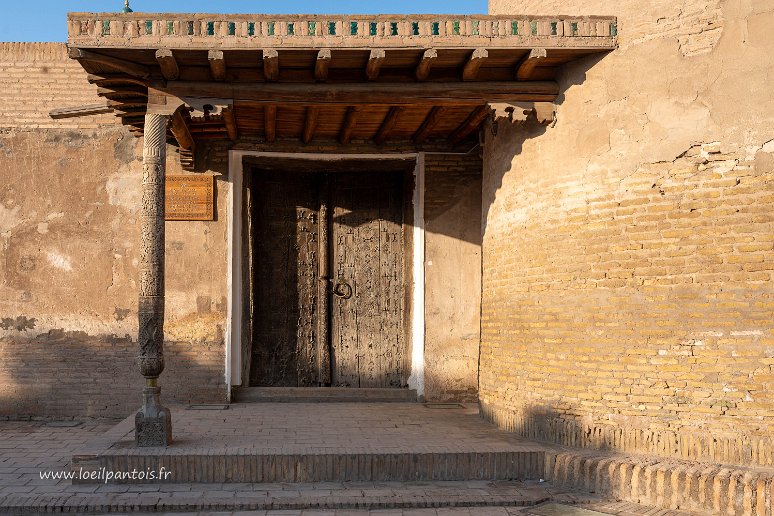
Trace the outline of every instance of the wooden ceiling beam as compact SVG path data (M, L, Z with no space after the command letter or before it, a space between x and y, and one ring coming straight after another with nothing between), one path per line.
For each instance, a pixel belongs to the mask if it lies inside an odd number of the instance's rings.
M339 143L346 144L350 142L361 110L361 106L349 106L346 112L345 119L339 134Z
M377 79L380 73L381 67L386 57L386 53L384 49L372 49L370 53L366 69L366 76L368 80L373 81Z
M436 49L429 49L424 52L422 57L415 71L415 76L418 81L425 81L428 77L434 61L438 58L438 53Z
M266 105L264 112L264 126L265 138L267 142L274 142L276 138L276 127L277 105Z
M379 145L383 144L387 140L394 129L398 121L400 116L405 109L403 106L392 106L390 109L384 119L374 139L375 143Z
M457 144L480 126L480 125L490 113L490 107L486 104L485 106L481 106L471 113L468 117L449 137L453 144Z
M223 50L208 50L208 60L213 80L221 82L226 80L226 76L227 70Z
M488 51L482 47L473 51L463 69L463 81L472 81L476 79L480 68L488 58Z
M173 81L178 79L180 75L179 67L172 50L165 48L156 50L155 57L160 67L161 72L165 79L169 81Z
M233 107L223 110L223 119L228 136L231 141L234 141L238 139L238 130L237 126L236 119Z
M435 106L430 111L420 127L414 135L413 140L415 143L420 144L424 142L435 127L442 119L445 112L446 108L442 106Z
M315 65L315 80L318 82L325 82L328 77L329 67L331 60L332 53L330 49L321 49L318 53Z
M135 85L143 87L148 87L149 81L125 75L106 75L88 74L87 79L90 84L95 84L101 87L108 87L113 85L117 85L121 86L126 85Z
M111 69L117 72L144 79L148 79L151 75L151 70L149 67L133 62L74 47L70 47L68 50L69 57L78 61L82 64L94 63Z
M82 106L54 109L49 112L49 116L53 119L59 119L79 117L92 115L109 113L113 112L113 106L102 104L91 104Z
M517 68L516 79L522 81L529 81L532 77L535 69L540 62L542 60L547 58L547 52L545 48L533 48L524 59L522 59Z
M181 110L177 110L171 118L171 131L181 149L185 149L193 152L195 148L195 143L190 130L186 121L182 114Z
M216 98L265 103L336 104L350 106L358 104L375 105L478 105L488 102L521 102L554 101L559 93L559 86L555 81L453 83L449 82L354 84L333 84L329 83L311 84L234 83L220 84L209 82L192 82L172 81L167 84L163 91L157 90L159 94L184 98Z
M306 111L306 115L302 138L303 143L307 144L311 142L314 136L317 124L319 113L319 106L309 106Z
M265 79L271 82L277 81L279 77L279 58L278 51L274 49L263 50L263 67Z

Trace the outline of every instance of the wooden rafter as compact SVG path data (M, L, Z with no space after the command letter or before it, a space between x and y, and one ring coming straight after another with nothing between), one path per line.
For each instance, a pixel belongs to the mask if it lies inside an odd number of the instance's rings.
M328 77L329 66L331 61L331 49L323 49L318 52L317 58L315 64L315 80L319 82L325 82Z
M442 106L435 106L430 111L420 127L414 135L413 140L415 143L420 144L424 142L435 127L442 119L445 112L446 108Z
M263 51L263 67L265 79L268 81L276 81L279 77L279 55L276 49L267 49Z
M400 116L405 109L403 106L392 106L389 110L377 133L374 138L375 143L379 145L383 144L387 140L394 129L398 121Z
M223 110L223 120L228 136L231 141L234 141L238 139L238 132L236 118L233 107Z
M68 50L69 57L82 63L87 62L95 63L111 69L116 72L128 74L128 75L145 79L151 77L151 68L134 62L121 59L74 47L70 47Z
M438 58L438 51L435 49L429 49L424 52L422 57L415 71L415 76L418 81L425 81L428 77L434 61Z
M345 144L349 143L357 123L361 110L360 106L349 106L347 109L344 121L338 138L340 143Z
M177 110L171 119L171 132L177 141L180 148L193 152L195 147L195 143L187 123L182 114L181 110Z
M488 50L480 48L473 51L464 67L463 74L463 81L472 81L477 78L479 70L483 64L488 58Z
M471 133L480 126L480 125L490 113L490 107L486 105L478 108L473 112L467 118L449 137L452 143L456 144L463 140Z
M542 60L547 58L547 52L545 48L534 48L529 53L518 65L516 76L517 80L531 80L535 69L540 62Z
M317 124L319 113L319 106L309 106L306 111L306 115L302 138L303 143L307 144L311 142L314 136Z
M208 53L208 60L213 80L218 81L225 81L226 77L226 63L223 51L221 50L210 50Z
M172 50L164 48L156 51L155 56L160 68L162 74L166 80L171 81L177 80L180 75L179 66Z
M270 142L274 142L276 138L276 127L277 105L266 105L264 113L264 127L265 137L266 141Z
M366 69L366 77L371 81L376 80L379 76L382 65L386 57L386 53L384 49L372 49L370 53Z
M112 112L114 110L111 106L103 104L92 104L82 106L54 109L49 112L49 116L53 119L58 119L71 118L85 116L108 113Z

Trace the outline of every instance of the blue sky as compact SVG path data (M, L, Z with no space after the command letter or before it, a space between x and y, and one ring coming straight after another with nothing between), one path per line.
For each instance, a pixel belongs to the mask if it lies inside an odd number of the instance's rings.
M386 13L393 14L414 13L485 14L487 10L487 0L338 0L334 1L292 0L273 1L247 0L129 0L134 11L157 12L265 13L270 14L286 13L331 14L375 14ZM120 11L123 6L123 0L0 0L0 41L66 41L66 15L67 11L92 12Z

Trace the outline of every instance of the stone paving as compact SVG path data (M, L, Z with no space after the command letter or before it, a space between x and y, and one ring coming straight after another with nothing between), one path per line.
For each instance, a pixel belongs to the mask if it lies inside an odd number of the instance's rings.
M551 486L547 483L503 481L431 482L325 482L298 484L279 483L273 484L153 484L125 485L114 484L72 485L69 480L40 479L40 471L65 471L73 453L114 426L115 421L92 421L68 423L0 421L0 514L32 514L61 511L80 514L125 511L137 514L144 511L159 514L197 514L242 516L294 515L353 515L378 514L383 516L410 515L544 515L563 514L534 512L540 508L522 506L551 501L575 504L606 514L634 515L655 514L685 515L689 513L657 511L631 504L619 504ZM494 438L479 419L463 420L457 429L447 423L449 443L454 443L464 429L480 432L477 438L485 443ZM424 423L397 418L395 427L408 426L419 441L431 446ZM384 424L383 418L400 409L396 407L379 416L375 410L367 419L373 424ZM440 424L446 412L428 410L428 419ZM380 446L399 445L397 437L380 442ZM313 420L325 411L308 412L307 421ZM301 435L310 432L308 428L287 434ZM379 507L383 510L362 510L357 507ZM363 422L353 426L363 432ZM277 406L276 415L287 409ZM219 441L224 444L228 441L224 435ZM334 442L330 435L325 442ZM364 435L363 441L373 438Z

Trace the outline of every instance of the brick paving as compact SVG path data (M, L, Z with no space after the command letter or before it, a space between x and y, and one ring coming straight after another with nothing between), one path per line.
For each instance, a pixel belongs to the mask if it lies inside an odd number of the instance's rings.
M607 514L633 515L656 514L689 514L673 512L656 512L630 504L617 504L539 482L491 481L442 482L332 482L253 484L226 483L214 484L113 484L73 485L67 480L40 480L40 470L66 471L71 454L108 434L115 421L82 421L72 428L55 423L2 421L0 425L0 514L32 514L58 512L85 514L115 513L125 511L133 513L178 514L262 515L350 515L379 514L384 516L401 515L530 515L534 505L549 500L575 504ZM419 420L399 407L364 407L358 409L363 416L346 435L367 431L366 421L373 425L384 425L387 418L395 417L378 446L400 446L399 435L415 437L419 443L429 446L466 446L456 441L464 437L489 446L499 446L501 439L512 443L512 437L482 423L469 408L463 410L457 425L453 424L454 416L445 410L433 410L415 405L425 417ZM281 443L280 433L308 440L309 427L282 426L276 419L290 409L278 406L267 415L274 424L247 432L256 438L272 427L276 436L263 443ZM191 421L195 420L217 445L229 442L226 436L221 436L206 422L223 417L225 413L189 411ZM318 407L297 418L309 422L320 416L319 429L332 418L323 416L325 407ZM340 447L348 437L329 434L322 442ZM372 425L370 433L359 438L351 437L356 445L376 441ZM435 423L435 443L430 442L431 421ZM185 418L179 418L177 427L183 431ZM181 432L177 435L182 440L193 435ZM240 426L229 423L235 432Z

